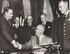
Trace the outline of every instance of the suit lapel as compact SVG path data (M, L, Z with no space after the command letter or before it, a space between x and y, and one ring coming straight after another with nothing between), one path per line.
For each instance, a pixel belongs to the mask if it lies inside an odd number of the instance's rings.
M3 20L4 20L7 26L7 27L11 33L13 30L13 26L9 24L8 20L3 16Z
M33 39L31 40L32 42L31 45L32 43L32 48L36 46L37 46L37 38L38 37L34 36L30 39Z
M47 45L48 44L48 40L44 34L40 43L40 45Z
M11 26L8 20L3 16L4 21L5 21L8 26Z

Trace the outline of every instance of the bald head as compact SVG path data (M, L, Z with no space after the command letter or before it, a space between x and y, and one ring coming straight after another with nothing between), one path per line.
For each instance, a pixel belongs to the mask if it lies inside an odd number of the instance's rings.
M65 14L68 10L68 2L66 1L60 1L58 6L60 11L61 11L62 14Z
M32 16L29 15L27 18L28 19L32 19Z
M19 20L19 17L16 17L15 20Z
M35 28L40 30L43 31L45 30L45 27L43 25L39 25Z
M39 37L44 34L45 27L43 25L39 25L36 27L35 34Z

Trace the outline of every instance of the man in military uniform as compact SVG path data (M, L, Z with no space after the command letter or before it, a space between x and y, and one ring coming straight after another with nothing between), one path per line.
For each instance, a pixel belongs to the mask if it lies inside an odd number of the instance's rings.
M60 1L58 6L60 11L61 11L62 15L63 14L59 20L59 42L61 45L63 49L63 50L62 54L69 54L68 51L70 51L70 21L69 14L70 10L68 8L68 2L66 1Z

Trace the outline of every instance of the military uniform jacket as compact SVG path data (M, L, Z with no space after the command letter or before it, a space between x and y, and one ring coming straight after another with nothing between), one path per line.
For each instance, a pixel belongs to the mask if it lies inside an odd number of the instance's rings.
M68 50L69 52L70 48L70 20L69 15L66 17L64 16L60 18L59 27L59 42L62 46L62 47L64 50Z

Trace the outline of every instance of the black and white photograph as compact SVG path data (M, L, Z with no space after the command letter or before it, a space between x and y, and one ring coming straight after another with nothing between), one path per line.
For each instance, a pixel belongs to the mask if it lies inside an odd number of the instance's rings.
M70 54L70 0L0 0L0 54Z

